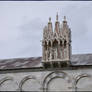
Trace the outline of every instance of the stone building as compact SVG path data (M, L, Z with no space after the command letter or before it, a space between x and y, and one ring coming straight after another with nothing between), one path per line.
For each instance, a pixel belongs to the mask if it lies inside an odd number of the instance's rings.
M56 16L55 28L53 32L53 29L51 19L50 17L49 20L47 27L46 25L43 31L43 38L42 43L43 51L42 49L43 53L43 56L42 61L44 66L53 67L51 68L56 67L62 67L62 63L67 64L65 65L69 64L70 59L71 55L71 31L67 24L66 18L64 15L64 19L62 24L60 24L60 22L58 20L58 13Z
M37 91L41 92L60 91L92 91L92 54L80 54L72 55L71 50L71 31L67 23L67 21L65 15L62 23L59 22L58 17L58 13L56 16L55 28L53 31L52 21L51 23L51 18L49 18L49 22L48 22L47 26L45 26L43 31L42 50L42 57L36 57L22 58L18 58L10 59L0 60L0 91Z

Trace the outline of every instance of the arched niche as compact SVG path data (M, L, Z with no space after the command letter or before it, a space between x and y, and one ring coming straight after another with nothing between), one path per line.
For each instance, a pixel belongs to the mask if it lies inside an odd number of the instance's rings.
M48 44L49 47L51 47L51 41L49 41Z
M78 91L92 91L92 76L87 74L80 74L82 75L78 75L76 78L75 85L75 90Z
M28 76L24 77L19 84L19 87L20 91L40 91L41 85L39 81L40 80L35 79L37 78L31 75Z
M53 45L54 48L57 47L58 43L59 42L55 39L54 38Z
M56 72L52 72L48 74L45 78L43 82L43 92L49 92L52 91L50 92L57 91L71 91L72 89L72 79L71 78L67 73L59 71L54 71Z
M16 91L18 87L18 86L14 81L13 77L7 76L9 77L5 77L0 80L0 91Z
M62 48L62 40L60 40L60 45Z
M47 50L47 42L45 40L44 48L45 46L45 50Z
M64 40L64 48L66 48L67 42L68 41Z

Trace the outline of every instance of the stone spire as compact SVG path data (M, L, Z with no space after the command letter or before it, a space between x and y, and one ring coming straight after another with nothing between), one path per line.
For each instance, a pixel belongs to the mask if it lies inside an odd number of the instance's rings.
M51 17L49 17L49 23L51 23Z
M47 33L48 27L46 25L43 30L43 39L48 39L46 38L48 34Z
M63 28L67 29L66 28L68 27L67 23L66 16L64 16L63 21Z
M56 20L57 22L58 20L58 13L57 11Z
M59 33L59 25L58 16L58 12L57 12L55 25L55 32L53 33Z
M64 18L63 23L67 23L66 18L66 16L64 16Z
M49 35L52 34L53 28L52 30L52 26L51 17L49 17L48 28Z
M64 21L66 21L66 16L64 16Z

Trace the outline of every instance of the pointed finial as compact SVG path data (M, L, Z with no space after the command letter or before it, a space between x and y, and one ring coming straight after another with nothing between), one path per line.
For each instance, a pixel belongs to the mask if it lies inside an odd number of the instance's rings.
M56 19L58 22L58 13L57 11Z
M64 21L66 21L66 16L64 16Z
M49 17L49 22L51 22L51 17Z

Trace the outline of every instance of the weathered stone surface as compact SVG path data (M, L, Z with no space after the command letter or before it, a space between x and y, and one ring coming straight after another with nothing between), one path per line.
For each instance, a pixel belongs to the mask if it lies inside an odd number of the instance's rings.
M57 67L59 66L58 63L59 62L65 62L67 63L65 64L70 64L66 62L69 61L68 62L70 61L71 53L71 31L67 23L66 18L64 15L64 19L62 23L60 24L59 20L58 19L58 13L56 16L55 27L56 28L53 28L51 20L51 18L49 18L49 22L48 22L47 26L44 27L43 32L42 48L42 61L44 65L45 65L44 63L47 62L45 63L49 62L47 63L51 65L48 66L52 66L54 61L56 64L57 62ZM54 31L52 30L54 29ZM49 63L50 62L52 63Z
M89 69L85 68L87 69L83 69L67 70L59 70L43 71L39 71L35 72L37 71L29 72L30 71L26 72L25 71L23 72L19 72L15 73L11 72L13 73L0 74L0 91L6 90L10 90L14 91L18 90L19 91L38 91L42 92L55 91L73 91L77 90L81 91L79 90L85 91L83 90L89 91L87 90L91 91L90 90L92 91L92 71L91 73L92 69L91 68Z

